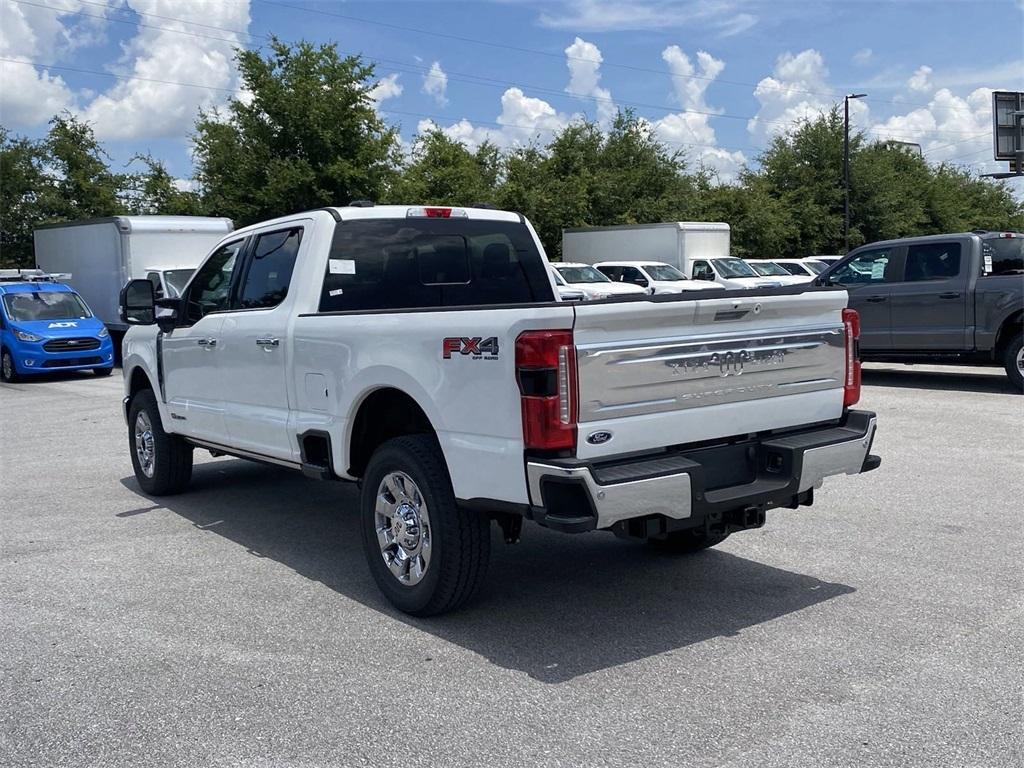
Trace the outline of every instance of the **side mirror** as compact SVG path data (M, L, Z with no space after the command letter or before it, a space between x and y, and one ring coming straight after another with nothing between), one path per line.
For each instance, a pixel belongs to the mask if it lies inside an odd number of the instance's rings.
M121 321L128 325L150 325L156 323L155 302L153 284L147 279L133 279L128 282L121 291L119 301L119 312Z
M178 324L178 318L182 315L183 300L180 298L164 297L156 300L155 304L157 311L155 322L164 333L170 333Z

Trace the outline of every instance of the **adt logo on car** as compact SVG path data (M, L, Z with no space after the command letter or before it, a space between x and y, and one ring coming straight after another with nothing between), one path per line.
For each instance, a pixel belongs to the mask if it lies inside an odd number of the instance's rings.
M76 328L78 323L71 321L63 321L61 322L52 322L47 326L49 329L60 328Z

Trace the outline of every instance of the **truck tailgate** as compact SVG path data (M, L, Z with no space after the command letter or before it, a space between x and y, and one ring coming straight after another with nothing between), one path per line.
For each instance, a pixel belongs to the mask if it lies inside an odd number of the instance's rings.
M577 456L586 459L704 441L837 419L842 414L845 353L842 313L848 298L844 290L813 290L807 292L660 301L582 304L575 307L574 337L577 351L579 436Z

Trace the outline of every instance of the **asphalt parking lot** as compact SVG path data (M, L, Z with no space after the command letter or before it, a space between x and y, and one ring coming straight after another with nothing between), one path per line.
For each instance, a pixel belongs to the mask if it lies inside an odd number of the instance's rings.
M120 407L120 377L67 376L0 388L0 763L6 766L104 765L402 766L1021 766L1024 759L1024 398L1009 391L998 370L869 367L861 406L878 411L881 469L866 476L831 479L810 509L774 511L764 529L735 535L714 551L674 558L600 533L569 537L528 525L521 544L507 548L496 535L488 586L480 601L455 614L423 621L402 616L385 603L366 570L356 528L354 488L199 452L191 492L159 501L142 495L133 479Z

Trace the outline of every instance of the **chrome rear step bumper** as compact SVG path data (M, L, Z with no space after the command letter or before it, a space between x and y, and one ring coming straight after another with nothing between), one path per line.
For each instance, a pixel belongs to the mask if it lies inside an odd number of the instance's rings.
M612 528L640 518L655 522L661 531L704 525L707 520L761 520L764 509L812 503L814 491L827 476L871 471L879 466L880 458L869 454L877 423L874 412L847 410L841 423L693 449L669 449L657 454L598 462L528 459L526 466L532 517L549 527L570 532ZM736 517L740 510L758 511Z

